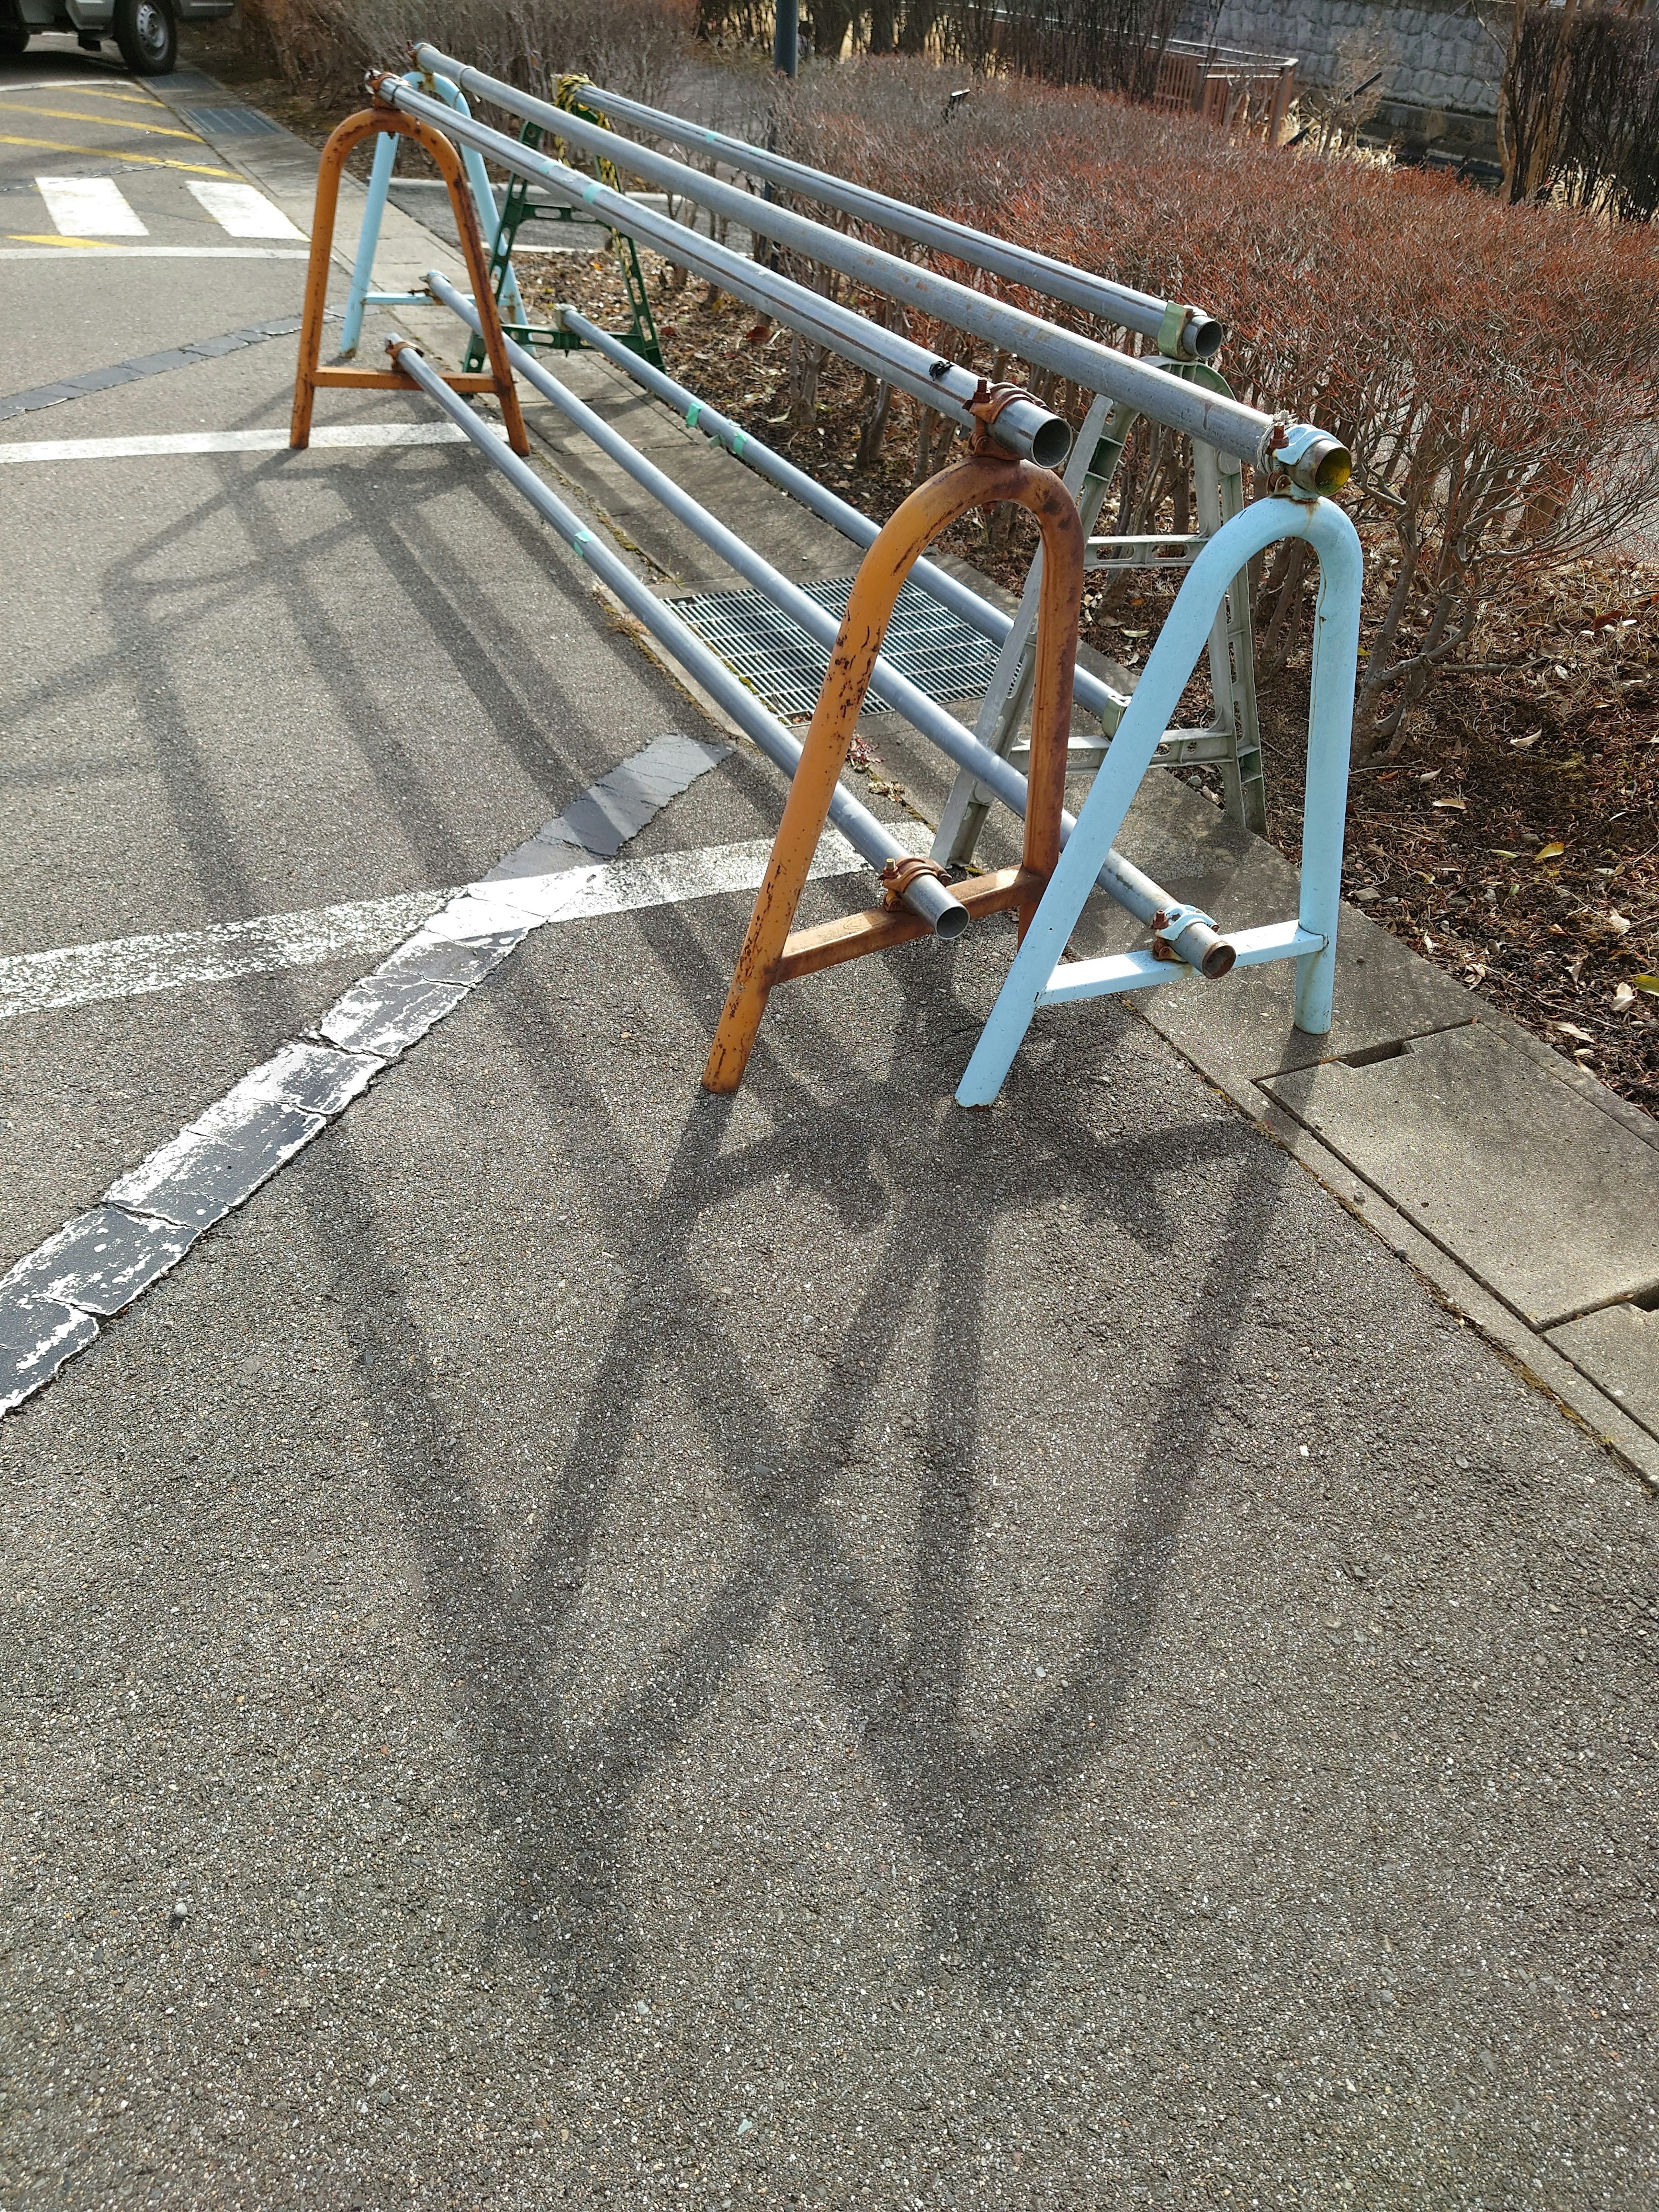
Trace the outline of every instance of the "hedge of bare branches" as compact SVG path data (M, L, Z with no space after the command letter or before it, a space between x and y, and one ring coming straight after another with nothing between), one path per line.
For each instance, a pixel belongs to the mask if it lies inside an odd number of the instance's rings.
M1659 240L1647 226L1614 229L1565 209L1508 205L1445 177L1271 149L1144 106L1022 81L980 81L952 116L946 105L956 78L920 61L850 64L806 80L793 110L796 143L816 162L1152 292L1205 306L1231 325L1224 366L1237 393L1268 411L1285 408L1336 429L1356 453L1355 502L1389 586L1367 636L1356 742L1361 758L1389 745L1436 675L1467 647L1484 608L1571 556L1611 546L1652 498L1659 423ZM1157 528L1186 481L1167 441L1144 435L1121 486L1121 526ZM1300 543L1267 573L1261 610L1270 649L1286 650L1301 603ZM966 360L970 343L911 317L914 334ZM1047 314L1082 322L1047 302L1027 301Z
M429 0L240 0L244 40L267 52L285 78L325 96L350 94L369 65L393 66L416 39L432 39L495 76L527 87L543 87L550 75L577 70L634 96L657 102L665 95L695 23L695 0L443 0L436 6Z
M1506 190L1514 201L1558 198L1624 219L1651 220L1659 210L1659 17L1615 0L1581 5L1579 0L1516 0L1501 95L1499 122Z

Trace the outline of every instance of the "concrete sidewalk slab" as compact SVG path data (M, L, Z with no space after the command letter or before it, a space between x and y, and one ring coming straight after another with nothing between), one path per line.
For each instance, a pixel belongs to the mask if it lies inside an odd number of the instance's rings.
M1481 1012L1479 1000L1354 908L1344 905L1338 938L1338 975L1333 1030L1324 1036L1308 1036L1293 1026L1294 976L1288 963L1241 969L1214 983L1193 975L1135 996L1135 1004L1152 1025L1237 1097L1262 1078L1323 1060L1344 1057L1471 1022ZM1120 849L1168 890L1215 914L1224 933L1295 918L1299 897L1299 872L1278 849L1224 819L1219 809L1172 774L1155 772L1146 779L1125 823ZM1119 951L1149 941L1149 932L1098 895L1089 909L1088 954Z
M1659 1314L1650 1307L1620 1302L1550 1330L1549 1342L1639 1420L1659 1434Z
M1537 1328L1546 1330L1593 1307L1659 1291L1659 1155L1522 1058L1488 1025L1473 1024L1407 1042L1398 1054L1355 1067L1332 1063L1279 1075L1261 1086Z

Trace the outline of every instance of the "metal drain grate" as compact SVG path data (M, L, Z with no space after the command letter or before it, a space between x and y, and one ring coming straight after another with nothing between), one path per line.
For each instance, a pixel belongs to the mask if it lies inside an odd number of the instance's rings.
M218 106L188 107L179 110L183 119L198 132L210 137L268 134L278 131L282 126L256 109L242 105Z
M674 610L756 692L772 711L791 720L811 717L830 661L828 653L758 591L745 589L702 593L673 601ZM936 702L951 702L982 695L994 664L995 649L915 584L907 582L899 595L883 647L884 657ZM815 580L802 586L807 596L837 616L844 614L854 579L846 577ZM868 706L878 712L892 704L872 684Z

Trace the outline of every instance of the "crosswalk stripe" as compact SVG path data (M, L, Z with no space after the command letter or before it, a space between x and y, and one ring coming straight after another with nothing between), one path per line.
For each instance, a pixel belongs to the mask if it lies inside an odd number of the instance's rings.
M84 259L90 250L106 259L202 258L228 258L307 261L309 252L302 247L245 246L124 246L106 241L27 234L5 234L14 242L0 247L0 262Z
M34 179L58 232L65 235L140 236L149 235L147 225L142 221L111 177L78 178L40 176Z
M187 179L189 191L205 211L234 238L300 238L304 235L282 210L250 184Z

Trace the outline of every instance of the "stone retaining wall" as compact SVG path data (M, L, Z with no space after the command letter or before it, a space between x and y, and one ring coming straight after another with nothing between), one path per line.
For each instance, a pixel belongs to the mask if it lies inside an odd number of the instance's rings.
M1349 52L1372 53L1387 64L1383 86L1389 106L1495 117L1503 58L1502 46L1480 20L1468 0L1223 0L1212 22L1206 7L1184 28L1189 36L1298 57L1300 78L1316 85L1335 83L1346 75Z

